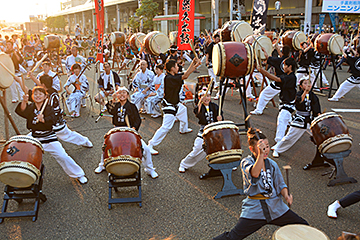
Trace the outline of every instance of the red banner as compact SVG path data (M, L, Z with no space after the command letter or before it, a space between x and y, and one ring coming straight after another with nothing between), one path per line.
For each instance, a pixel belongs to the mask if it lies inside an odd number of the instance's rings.
M177 42L179 51L180 50L191 50L190 44L190 39L194 40L194 29L195 7L195 0L180 0L179 7L179 14L178 35L178 40Z
M95 0L95 12L97 23L98 38L97 47L97 54L96 61L98 61L99 60L102 64L103 62L103 42L104 24L104 0Z

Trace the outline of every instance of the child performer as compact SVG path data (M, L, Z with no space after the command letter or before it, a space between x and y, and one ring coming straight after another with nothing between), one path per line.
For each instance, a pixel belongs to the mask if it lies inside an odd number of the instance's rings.
M206 157L206 154L203 149L203 145L204 141L202 136L204 127L209 124L218 121L222 121L223 117L218 115L219 111L219 106L211 101L211 95L210 91L205 95L206 91L206 87L199 92L200 100L201 104L193 109L196 116L199 120L200 128L197 136L194 142L193 150L181 161L179 168L179 173L184 173L188 168L192 167L197 163Z
M360 191L356 191L346 196L339 200L336 200L335 202L328 206L328 210L327 213L328 217L336 219L337 218L337 214L336 211L340 208L345 208L349 206L357 203L360 202Z
M18 105L15 111L18 115L22 117L27 119L27 128L32 132L28 135L35 138L41 142L45 152L49 152L57 161L68 175L72 178L77 178L80 183L84 185L88 181L83 170L65 151L61 144L58 140L54 131L53 130L53 125L55 122L55 117L53 109L50 105L45 106L43 113L40 113L47 95L46 91L42 86L38 86L33 88L32 95L33 103L28 104L29 95L24 95L23 101Z
M288 189L284 181L280 170L276 162L267 157L270 150L268 140L261 131L250 128L248 132L248 140L249 148L253 155L244 158L241 162L241 166L243 178L244 193L248 196L243 201L242 209L239 221L236 225L230 232L226 232L213 239L215 240L230 239L237 240L242 239L255 232L263 226L267 224L271 224L279 226L284 226L288 224L303 224L308 225L307 221L300 217L290 209L283 201L281 197L282 195L286 201L290 206L293 201L293 196L288 194Z
M279 154L286 151L297 142L299 138L303 135L303 133L309 129L312 120L316 117L321 114L321 110L319 100L317 96L311 91L312 85L309 79L306 77L300 80L300 91L297 92L295 106L297 111L293 118L286 136L281 139L273 148L273 157L279 157Z
M141 123L141 119L138 110L136 106L128 100L129 96L129 90L125 87L120 87L113 95L115 99L119 99L119 102L108 102L106 105L109 113L113 116L112 120L114 125L117 127L127 127L126 118L128 118L130 127L138 131ZM142 146L143 150L143 157L142 162L145 168L144 171L154 179L158 177L158 175L155 170L153 166L152 157L149 149L145 142L141 139ZM95 173L101 173L105 169L103 155L101 155L101 160L98 167L95 169Z
M144 107L147 114L151 114L151 117L156 118L161 116L161 108L160 110L159 104L162 100L164 96L164 81L165 75L163 72L164 67L163 64L160 64L156 65L155 70L156 75L154 78L153 84L154 84L156 91L150 93L148 98L145 101Z

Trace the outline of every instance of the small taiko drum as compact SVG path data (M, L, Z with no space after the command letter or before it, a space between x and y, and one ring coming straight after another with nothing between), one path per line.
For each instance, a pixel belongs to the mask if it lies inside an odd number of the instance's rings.
M302 42L306 42L306 36L304 32L298 31L294 31L288 30L290 31L286 31L282 36L282 40L283 46L288 46L292 49L297 51L301 49L301 44Z
M198 83L199 84L204 84L208 85L210 83L211 79L211 77L207 75L202 75L197 77Z
M276 230L272 236L272 240L325 240L330 240L330 238L323 232L313 227L307 225L297 224L291 224L282 227Z
M104 137L103 156L105 167L108 172L118 176L128 176L133 174L139 170L141 162L142 156L142 149L141 136L133 129L126 127L117 127L110 130Z
M171 44L173 44L177 45L177 43L178 31L172 31L174 32L170 32L169 35L169 39Z
M328 112L320 115L313 120L310 127L313 137L315 143L318 147L319 153L337 153L345 151L351 148L352 144L352 137L349 133L348 129L341 116L336 113L332 112Z
M55 49L60 48L60 37L56 35L48 35L44 37L44 43L45 49Z
M146 35L143 33L136 33L132 35L129 40L130 47L133 51L137 53L139 50L139 49L141 46Z
M222 121L220 122L215 122L207 125L204 129L203 135L204 143L207 155L207 160L211 163L227 163L236 161L240 160L242 156L243 150L241 149L240 136L238 132L238 127L231 121Z
M170 47L170 43L169 38L163 33L158 31L155 31L148 33L144 39L145 46L148 51L153 55L157 55L156 56L160 55L160 53L165 53Z
M254 54L253 49L251 45L247 43L235 42L220 42L213 47L212 58L213 67L214 73L218 76L233 78L236 78L241 76L245 76L252 72L254 68Z
M10 73L1 66L0 67L0 89L6 89L11 86L14 80L14 79ZM14 75L15 73L15 68L11 58L8 54L2 53L0 53L0 62L6 66Z
M42 157L44 150L40 142L34 138L29 136L21 135L11 137L5 144L4 148L1 154L0 171L0 181L7 185L14 187L23 188L31 186L41 175L40 171L42 163Z
M260 59L265 60L266 58L264 53L262 49L262 47L264 48L268 56L271 56L271 54L273 50L273 46L271 40L266 36L251 35L247 37L246 37L244 41L246 43L248 43L252 45L254 52L256 55L258 59Z
M275 37L276 39L276 32L272 31L265 31L264 34L266 37L267 35L268 39L269 37L272 42Z
M343 37L338 34L328 33L324 33L326 34L321 34L316 37L315 42L315 48L319 53L327 55L332 55L330 54L337 55L342 54L342 50L344 46L344 41Z
M124 44L126 40L126 35L122 32L112 32L110 36L110 40L113 45L117 45Z
M249 23L242 21L234 20L236 21L229 21L224 24L222 28L220 33L221 41L224 42L230 41L241 42L248 36L253 34L253 30Z

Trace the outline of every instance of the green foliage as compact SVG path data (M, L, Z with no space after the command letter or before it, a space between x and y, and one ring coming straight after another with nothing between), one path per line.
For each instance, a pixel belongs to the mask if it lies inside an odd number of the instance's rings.
M141 5L141 7L136 10L136 15L142 19L143 21L143 32L145 32L148 30L152 30L153 28L153 19L157 14L159 10L159 4L155 2L152 1L154 0L142 0Z
M140 25L140 21L139 18L134 18L136 17L132 16L129 19L128 26L131 27L136 33L136 29L139 29Z
M52 17L51 16L47 18L46 19L45 21L48 28L55 28L64 29L67 24L67 22L65 18L65 16L62 16Z

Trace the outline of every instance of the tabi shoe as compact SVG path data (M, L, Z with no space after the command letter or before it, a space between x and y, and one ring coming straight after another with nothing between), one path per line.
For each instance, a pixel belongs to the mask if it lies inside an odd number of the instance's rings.
M80 184L86 184L88 181L88 179L84 176L77 178Z
M278 158L279 157L279 153L275 150L273 150L273 154L271 155L275 158Z
M340 100L337 98L331 97L333 98L329 98L328 101L333 102L337 102Z
M180 132L180 134L192 133L190 132L194 131L190 128L189 128L184 132Z
M94 171L97 175L98 174L105 170L105 167L103 165L99 165Z
M150 171L146 169L144 170L147 175L151 176L152 179L158 178L159 175L157 174L155 170Z
M253 110L255 111L251 111L250 114L253 115L262 115L263 113L257 110Z
M154 150L152 145L148 145L150 152L152 155L158 155L159 154L157 150L156 152L155 148Z
M327 216L331 218L332 218L336 219L337 217L337 212L336 214L337 209L341 207L341 206L337 200L335 202L328 206Z
M181 173L185 173L186 169L186 168L180 166L179 169L180 174Z

